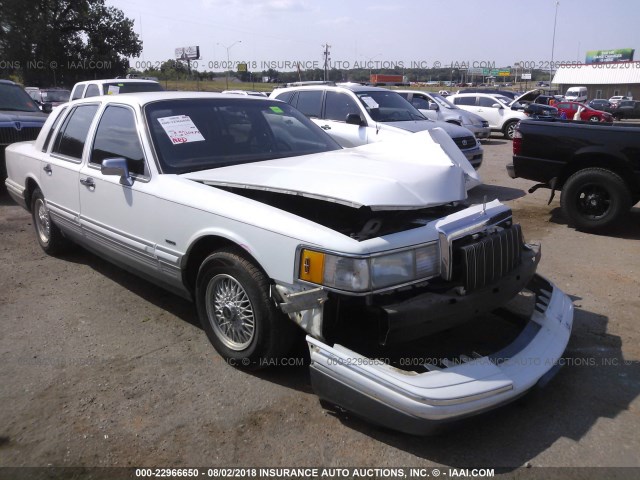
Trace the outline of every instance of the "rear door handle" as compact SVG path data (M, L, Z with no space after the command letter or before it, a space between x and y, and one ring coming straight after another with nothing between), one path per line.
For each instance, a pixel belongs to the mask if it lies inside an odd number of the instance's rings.
M89 177L85 178L81 178L79 183L83 184L83 185L91 188L95 188L95 184L93 178Z
M330 130L331 128L332 127L328 125L324 125L320 127L324 130Z
M48 175L52 175L52 169L50 164L46 164L43 168L43 169Z

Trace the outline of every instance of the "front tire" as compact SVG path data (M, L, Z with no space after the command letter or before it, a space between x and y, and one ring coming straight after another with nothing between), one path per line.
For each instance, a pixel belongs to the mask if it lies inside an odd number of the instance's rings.
M513 121L510 121L505 124L503 129L503 133L505 137L511 140L513 140L513 138L515 134L516 126L518 122L517 120Z
M234 249L224 249L209 255L202 264L199 270L196 286L196 302L200 322L214 348L231 365L250 370L256 370L274 363L276 359L288 353L295 335L295 324L279 311L269 296L270 284L265 274L238 251Z
M590 123L591 122L594 122L595 123L600 121L599 117L594 115L589 118Z
M587 231L596 231L605 229L620 219L631 207L631 197L628 187L622 178L614 172L600 168L588 168L575 173L566 181L563 187L561 197L561 207L564 214L574 225L577 229Z
M32 192L31 205L31 209L33 222L38 242L43 251L50 255L57 255L67 250L70 244L69 240L65 238L60 230L51 220L49 211L47 207L44 195L38 187Z

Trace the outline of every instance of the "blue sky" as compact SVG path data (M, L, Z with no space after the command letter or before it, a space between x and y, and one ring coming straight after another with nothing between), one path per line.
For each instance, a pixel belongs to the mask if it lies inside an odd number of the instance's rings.
M331 59L345 68L372 61L374 71L378 65L402 62L405 67L420 65L430 69L438 61L442 66L461 62L494 64L499 67L522 61L534 66L548 66L551 56L556 0L421 0L368 1L354 0L193 0L107 0L108 4L119 8L135 22L135 30L144 42L143 55L131 62L157 63L173 57L175 47L199 45L201 54L198 70L211 70L215 63L227 60L227 47L238 41L229 51L230 60L257 62L259 71L264 62L300 61L322 65L322 45L330 44ZM634 60L640 60L640 0L559 0L554 55L555 61L584 61L586 50L636 48Z

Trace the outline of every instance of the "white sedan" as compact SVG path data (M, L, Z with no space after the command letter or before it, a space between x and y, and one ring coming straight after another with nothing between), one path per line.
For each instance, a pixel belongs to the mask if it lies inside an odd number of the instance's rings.
M417 134L398 143L386 142L345 150L298 111L282 102L245 96L197 93L163 92L94 97L65 104L51 114L37 140L7 147L8 191L17 202L32 212L37 241L45 252L57 255L76 243L167 289L194 300L203 329L219 354L240 368L257 369L286 354L302 328L310 350L312 387L322 398L382 425L413 433L424 433L439 423L478 413L512 400L554 375L571 334L572 301L550 282L535 274L541 250L526 243L508 208L497 201L466 207L465 173L448 155L458 149L446 135ZM433 350L422 347L418 362L393 362L391 354L418 340L452 328L520 297L533 301L531 311L504 341L492 349L451 339L456 351L437 359Z

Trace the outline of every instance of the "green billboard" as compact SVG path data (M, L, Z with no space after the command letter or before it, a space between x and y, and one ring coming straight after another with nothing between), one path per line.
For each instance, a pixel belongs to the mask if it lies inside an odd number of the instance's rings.
M633 61L634 49L615 49L613 50L602 50L588 51L587 50L585 64L603 63L620 62Z

